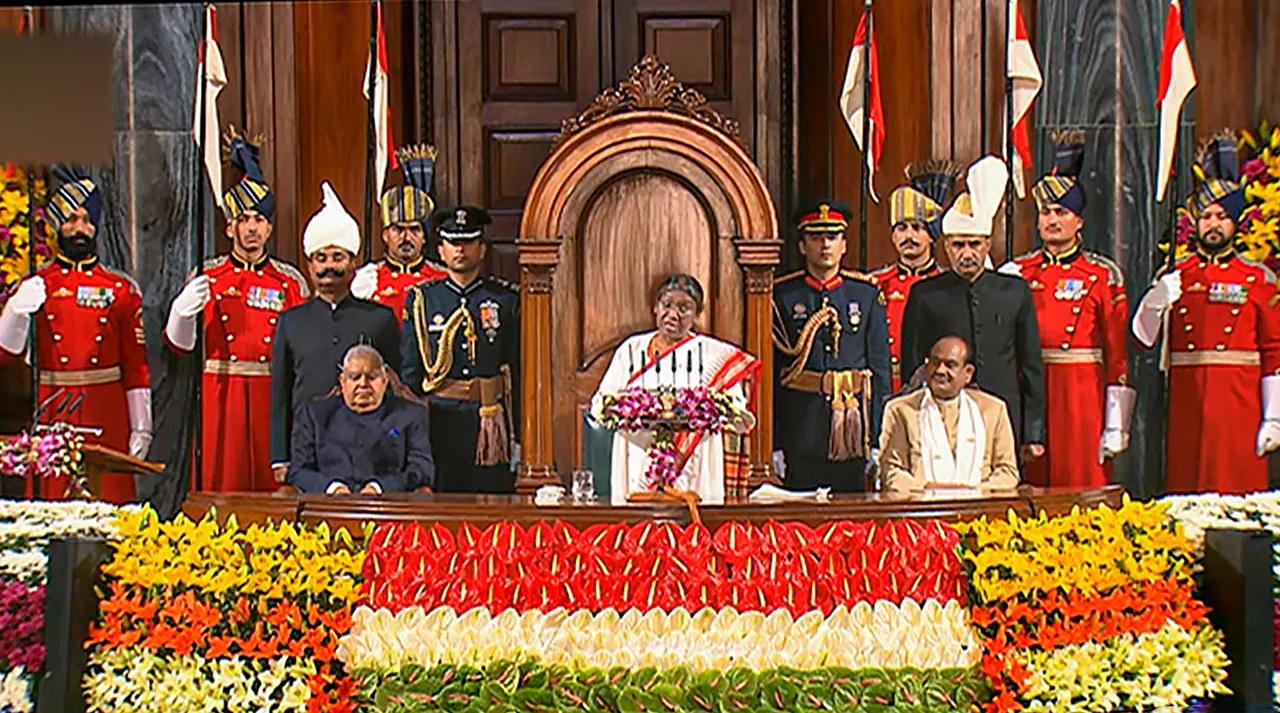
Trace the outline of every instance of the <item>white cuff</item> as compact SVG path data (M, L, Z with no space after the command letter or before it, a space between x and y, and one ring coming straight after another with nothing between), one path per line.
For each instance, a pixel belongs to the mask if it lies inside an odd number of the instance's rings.
M1137 393L1135 389L1129 386L1113 385L1108 385L1105 390L1104 426L1105 430L1116 430L1128 433L1136 403Z
M1159 337L1164 310L1158 310L1140 303L1130 324L1135 337L1147 348L1154 347Z
M326 494L333 494L339 487L343 487L346 485L340 481L336 480L330 483L326 489Z
M1261 389L1263 420L1280 422L1280 375L1268 375L1261 378Z
M365 486L372 486L375 491L379 494L381 494L384 492L380 484L375 480L370 480Z
M196 342L198 325L196 317L182 317L174 305L169 313L165 330L165 334L172 345L185 352L190 352L194 350Z
M151 432L152 428L151 390L147 388L135 388L126 392L128 407L130 428L130 432Z
M15 310L7 308L0 315L0 348L13 355L20 355L26 351L27 347L28 334L31 319L29 315L19 313Z

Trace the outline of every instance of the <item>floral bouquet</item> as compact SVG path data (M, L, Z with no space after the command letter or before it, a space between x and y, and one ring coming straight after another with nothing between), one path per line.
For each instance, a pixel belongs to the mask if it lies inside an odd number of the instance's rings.
M0 442L0 475L28 479L36 475L46 480L53 478L66 478L68 482L68 494L87 494L87 485L80 476L84 438L79 432L66 423L58 423L46 428L41 428L35 434L24 433L6 441Z
M1237 248L1241 255L1257 262L1263 263L1273 270L1280 268L1280 238L1277 234L1280 223L1280 126L1272 126L1264 119L1255 132L1242 131L1239 142L1240 158L1242 162L1241 179L1246 201L1246 207L1236 234Z
M2 169L0 193L0 308L7 300L10 288L30 272L30 264L33 242L37 269L47 263L52 257L53 234L45 218L42 208L37 207L34 211L36 229L33 241L30 227L31 223L30 197L27 173L13 164L8 164ZM44 179L37 175L35 179L34 192L38 206L44 205L47 197L47 188Z
M647 477L652 491L672 487L679 473L677 468L678 454L675 444L676 432L718 433L743 415L742 409L724 392L700 386L691 388L661 386L656 388L632 387L618 394L604 394L602 414L598 421L605 428L627 431L653 431L654 437L649 451L650 461Z

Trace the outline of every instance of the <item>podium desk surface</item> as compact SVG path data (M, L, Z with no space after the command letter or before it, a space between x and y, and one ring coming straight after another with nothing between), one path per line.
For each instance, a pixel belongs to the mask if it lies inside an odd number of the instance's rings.
M184 504L183 511L191 518L201 518L212 508L220 521L234 513L241 524L274 520L347 527L353 535L360 535L362 523L418 521L423 523L438 522L452 529L467 521L481 529L497 521L513 521L525 527L541 520L560 520L579 528L602 522L672 522L683 525L692 521L688 508L681 502L635 503L615 506L608 503L536 505L531 496L407 493L372 496L347 495L339 496L274 493L192 493ZM1009 509L1024 517L1044 511L1051 515L1069 512L1073 507L1120 506L1125 491L1118 484L1095 489L1022 487L1016 490L986 493L954 490L906 494L894 493L840 494L825 502L750 503L746 498L731 499L721 505L700 505L698 509L702 522L713 531L724 522L802 521L813 526L829 520L937 519L952 521L975 519L982 516L1005 517Z

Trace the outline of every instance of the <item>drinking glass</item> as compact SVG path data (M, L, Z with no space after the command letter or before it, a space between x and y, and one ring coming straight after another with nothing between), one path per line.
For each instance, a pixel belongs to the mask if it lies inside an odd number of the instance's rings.
M574 470L572 474L571 491L572 497L575 503L590 503L595 501L594 480L594 475L592 471L583 469L584 470Z

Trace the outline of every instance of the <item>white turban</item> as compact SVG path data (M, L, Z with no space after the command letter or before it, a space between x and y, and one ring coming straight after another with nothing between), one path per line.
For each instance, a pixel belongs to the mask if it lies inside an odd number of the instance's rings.
M358 255L361 244L359 228L355 220L347 211L329 183L326 181L321 185L324 197L321 209L311 216L304 230L303 239L304 254L309 257L323 248L332 247L341 248Z
M1008 169L1001 158L988 154L970 166L965 177L966 191L957 198L942 219L942 232L946 235L969 235L990 236L993 230L993 220L1003 198L1008 177Z

